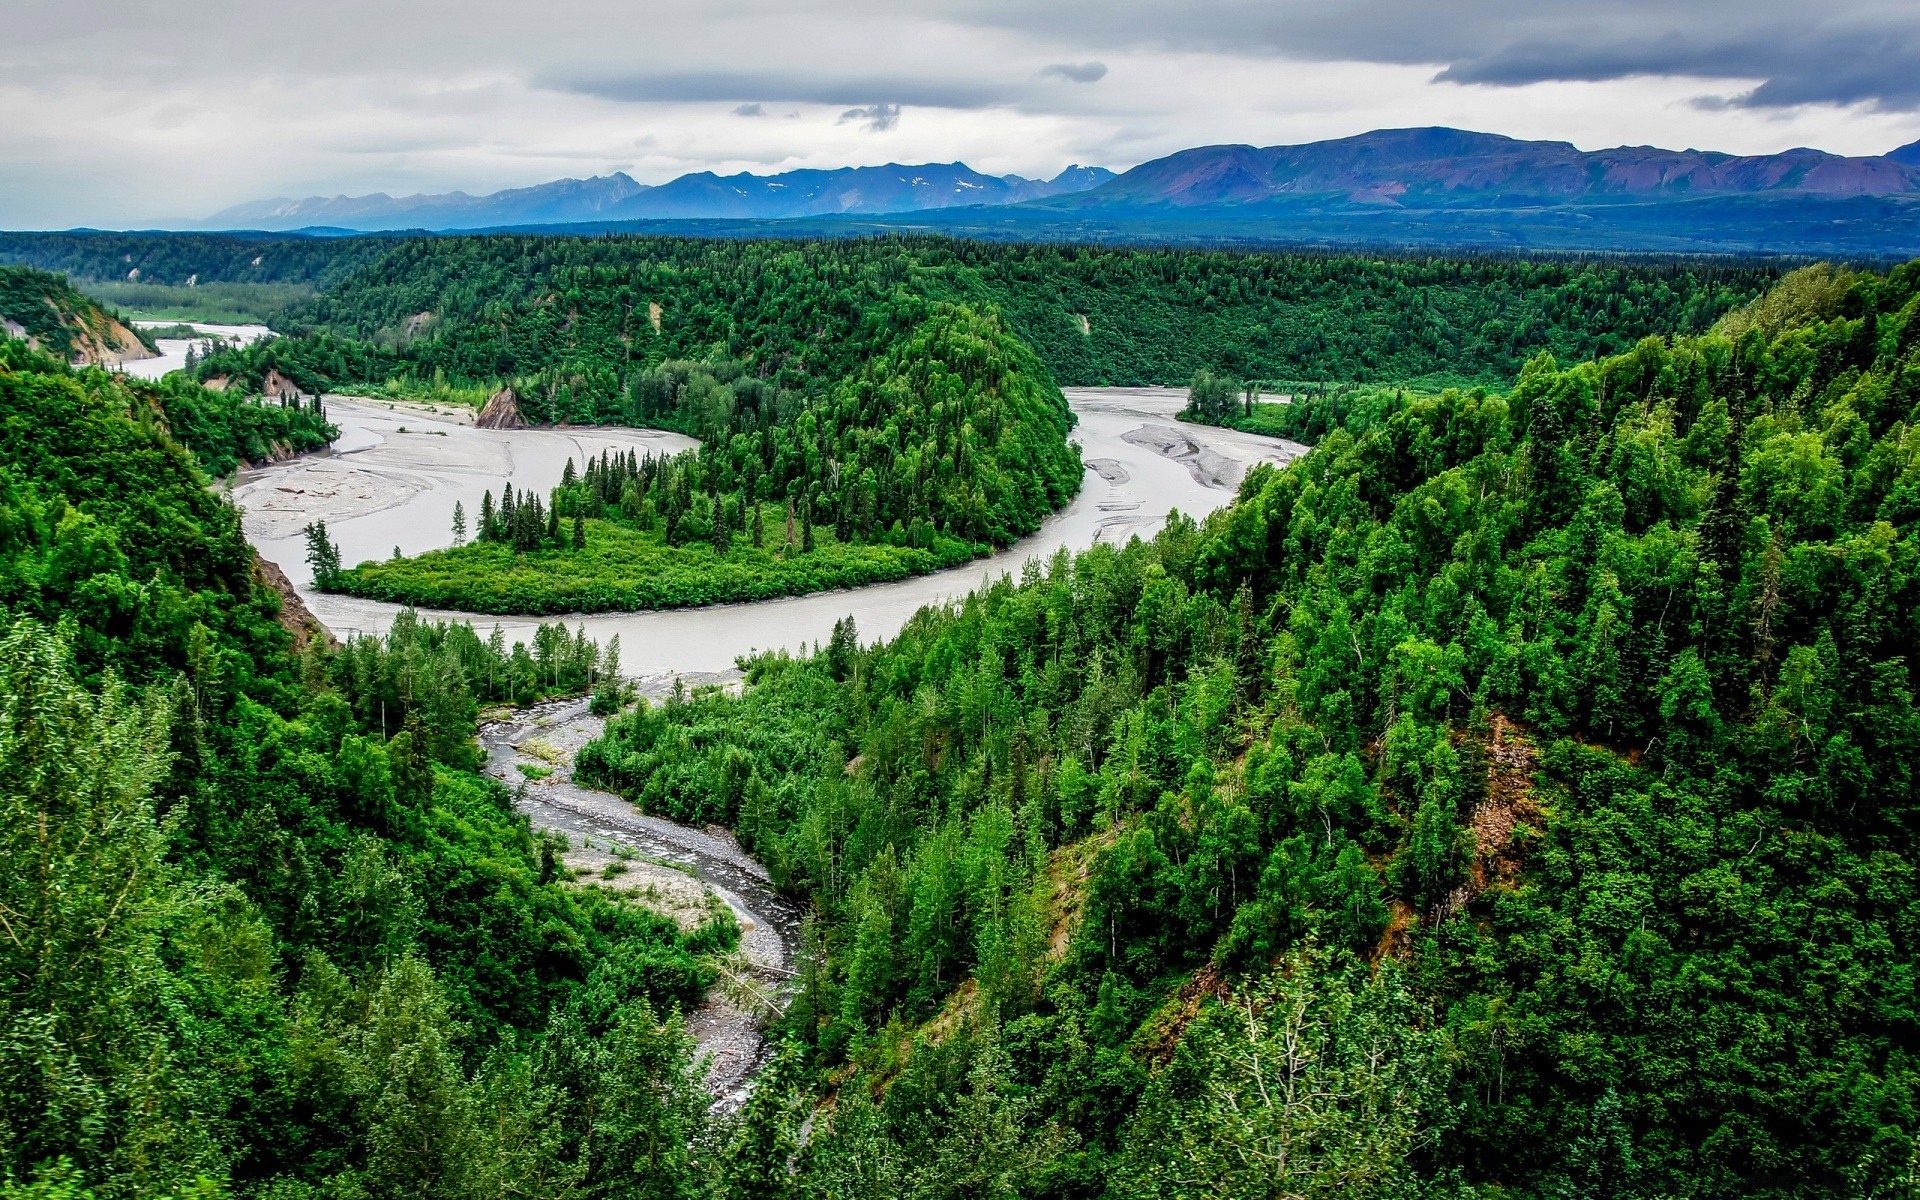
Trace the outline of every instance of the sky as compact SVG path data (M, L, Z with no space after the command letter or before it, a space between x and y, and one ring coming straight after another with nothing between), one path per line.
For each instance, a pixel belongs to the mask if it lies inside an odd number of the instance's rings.
M1920 4L1912 0L1247 0L1153 3L1142 0L516 0L197 0L188 6L136 0L5 0L0 53L0 229L179 225L240 202L278 196L490 190L619 171L654 184L693 170L772 172L803 167L962 161L982 171L1049 177L1073 162L1121 169L1196 144L1294 144L1395 126L1446 125L1596 148L1642 144L1760 154L1800 146L1865 156L1920 138Z

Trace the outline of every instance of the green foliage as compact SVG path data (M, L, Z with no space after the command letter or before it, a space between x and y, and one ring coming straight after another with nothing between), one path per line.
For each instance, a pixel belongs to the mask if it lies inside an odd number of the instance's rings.
M522 554L501 543L483 542L402 559L370 560L327 581L337 590L377 600L486 613L544 614L686 607L748 601L897 580L970 561L976 551L969 545L943 538L933 550L887 545L842 545L823 532L812 553L787 556L738 543L718 557L706 541L678 547L664 544L660 537L609 521L586 521L583 549L554 545Z
M81 341L90 339L97 344L111 344L117 316L100 308L66 285L64 278L41 271L14 267L0 267L0 318L24 331L19 335L31 340L41 349L64 360L75 357Z
M1190 385L1187 406L1181 415L1187 419L1218 424L1240 415L1240 392L1243 386L1236 380L1218 375L1204 368L1194 374Z
M576 478L563 478L547 500L503 486L498 510L487 503L474 544L325 575L323 585L373 598L492 612L556 612L671 607L757 599L892 580L952 566L1031 531L1077 488L1080 474L1063 403L1031 356L990 317L936 304L908 334L819 400L782 416L787 403L734 363L666 365L631 382L630 418L691 427L706 439L702 449L665 459L603 456ZM786 528L777 547L765 546L767 524Z
M0 622L0 849L9 867L0 880L0 1172L10 1194L96 1196L340 1193L464 1197L522 1194L691 1195L703 1176L690 1151L705 1134L705 1105L684 1028L655 1014L695 1002L714 977L704 956L732 948L738 931L724 918L691 933L611 893L561 882L503 787L473 773L476 699L586 688L618 658L555 625L541 630L532 649L403 618L387 636L293 654L273 593L255 584L237 516L158 418L146 387L97 371L77 372L11 342L0 354Z
M303 284L226 282L174 284L85 279L77 282L77 288L100 302L119 307L140 318L212 324L267 324L278 320L288 311L310 300L316 293L312 286Z
M1330 1198L1444 1195L1418 1168L1423 1152L1443 1134L1450 1119L1445 1036L1411 996L1397 969L1374 975L1352 964L1335 970L1315 956L1295 952L1272 974L1213 1005L1184 1030L1173 1061L1154 1078L1124 1136L1125 1149L1107 1194L1118 1197L1214 1196L1250 1200L1276 1195Z
M422 350L422 366L476 381L524 375L590 354L606 365L706 359L718 349L795 388L793 366L866 346L859 293L883 294L902 284L919 296L997 310L1063 385L1181 384L1202 368L1246 378L1460 386L1501 384L1539 351L1568 362L1622 353L1646 336L1704 332L1721 314L1763 292L1778 270L1718 261L1602 262L1167 249L974 242L929 236L733 243L655 237L269 238L206 234L0 234L0 260L67 272L79 280L120 280L137 268L143 281L305 284L335 293L286 316L289 322L392 345L458 338L463 346ZM590 371L549 381L575 399ZM647 305L662 304L660 331L653 331ZM841 379L853 354L821 378ZM407 328L423 312L435 320Z
M807 972L789 1022L823 1064L849 1063L887 1090L879 1112L841 1087L847 1166L812 1158L829 1195L906 1187L885 1112L934 1037L973 1005L1007 1054L1032 1137L1049 1142L1026 1194L1096 1195L1103 1184L1166 1192L1170 1172L1193 1170L1195 1193L1255 1188L1241 1158L1289 1141L1328 1166L1301 1186L1428 1194L1458 1185L1522 1194L1858 1194L1906 1186L1915 1147L1913 860L1920 507L1920 264L1845 279L1844 294L1776 329L1641 343L1625 354L1564 368L1542 355L1506 393L1344 391L1299 406L1325 430L1314 452L1286 470L1260 469L1203 529L1176 520L1152 543L1063 555L946 608L921 612L892 643L753 662L743 696L709 693L616 716L578 769L681 819L730 822L781 880L814 896L825 959ZM1264 1046L1287 1043L1288 1018L1241 1035L1204 997L1236 993L1236 972L1295 1006L1342 1102L1293 1110L1249 1104ZM1327 958L1293 958L1310 939Z

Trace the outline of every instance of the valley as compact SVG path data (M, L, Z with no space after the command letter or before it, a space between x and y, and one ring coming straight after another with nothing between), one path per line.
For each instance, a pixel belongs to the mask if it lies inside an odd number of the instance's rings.
M99 1199L178 1197L202 1175L245 1200L366 1196L1153 1200L1174 1194L1515 1198L1738 1194L1789 1200L1900 1186L1917 1067L1906 1050L1914 798L1920 268L1538 263L1033 249L942 242L770 244L465 238L287 252L290 272L329 280L309 303L185 366L183 344L108 372L46 347L109 316L54 276L10 267L45 336L0 340L0 852L29 869L0 873L7 1029L65 1073L15 1069L1 1095L13 1163ZM713 604L727 575L845 547L883 555L959 546L963 565L872 585ZM553 606L621 564L589 552L619 531L680 556L687 607L581 613ZM268 245L157 235L149 261L191 264ZM495 605L410 606L357 595L397 581ZM130 243L105 235L61 252L108 261Z
M0 133L0 1200L1920 1200L1920 3L1882 0L1454 4L645 2L158 5L44 0L7 7Z

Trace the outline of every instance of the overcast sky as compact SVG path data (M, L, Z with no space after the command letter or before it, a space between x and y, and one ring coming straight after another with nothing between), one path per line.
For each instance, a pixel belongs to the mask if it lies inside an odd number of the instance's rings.
M1597 148L1630 143L1757 153L1807 145L1845 154L1875 154L1920 137L1920 4L1912 0L1240 0L1172 4L1135 0L731 0L655 3L626 0L193 0L5 0L0 52L0 227L125 226L201 217L235 202L281 195L495 189L620 170L653 184L683 173L960 160L987 172L1050 176L1072 162L1124 168L1182 147L1218 143L1289 144L1397 126L1443 124Z

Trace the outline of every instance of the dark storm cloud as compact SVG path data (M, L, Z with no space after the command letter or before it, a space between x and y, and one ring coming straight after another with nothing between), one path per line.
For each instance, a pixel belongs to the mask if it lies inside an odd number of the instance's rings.
M1188 50L1309 60L1440 66L1439 81L1470 85L1515 86L1554 81L1601 81L1655 75L1758 80L1750 91L1726 99L1740 107L1783 107L1815 103L1864 104L1898 112L1920 109L1920 5L1909 0L1455 0L1439 6L1428 0L1270 0L1174 6L1154 0L1061 0L1040 6L1011 0L959 0L954 11L962 19L1049 35L1087 47Z
M1009 102L1017 96L1007 88L964 78L857 76L838 77L779 72L654 72L596 75L567 75L551 72L535 77L538 87L628 102L693 101L795 102L835 105L866 105L881 102L958 109L976 109Z
M1084 63L1058 63L1047 66L1040 74L1078 83L1091 83L1099 81L1109 72L1104 62L1092 61Z
M1674 36L1606 42L1590 38L1520 43L1457 59L1435 78L1444 82L1515 86L1550 80L1600 81L1639 75L1689 75L1763 80L1752 91L1726 99L1734 106L1783 107L1813 103L1868 104L1899 111L1920 107L1920 9L1915 15L1841 30L1774 30L1767 34L1722 34L1691 39Z
M838 124L859 123L872 132L883 132L897 126L901 112L901 105L884 103L850 109L842 113L838 120Z

